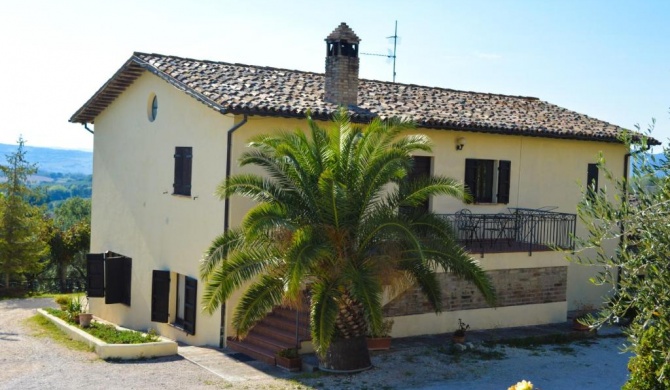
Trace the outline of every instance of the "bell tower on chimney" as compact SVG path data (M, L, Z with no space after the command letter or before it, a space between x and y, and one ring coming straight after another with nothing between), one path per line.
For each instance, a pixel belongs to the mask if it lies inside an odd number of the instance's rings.
M360 39L346 23L342 23L325 39L327 47L324 100L328 102L344 106L357 105L358 89L359 61L359 45Z

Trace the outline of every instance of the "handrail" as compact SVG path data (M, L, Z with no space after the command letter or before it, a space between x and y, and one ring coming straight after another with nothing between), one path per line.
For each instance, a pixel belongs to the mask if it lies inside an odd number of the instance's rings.
M563 249L574 250L574 237L576 230L576 215L572 214L543 210L516 208L513 213L485 214L475 214L461 211L454 214L440 214L440 216L448 221L456 233L458 241L471 250L480 252L482 257L485 253L498 252L509 252L528 251L529 255L538 250Z

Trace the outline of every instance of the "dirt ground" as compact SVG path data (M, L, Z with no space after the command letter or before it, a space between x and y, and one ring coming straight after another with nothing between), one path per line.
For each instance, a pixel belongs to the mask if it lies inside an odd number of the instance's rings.
M109 362L98 359L94 353L71 350L45 337L36 337L33 330L25 322L39 307L54 306L51 299L0 300L0 389L153 389L176 388L201 389L427 389L505 389L524 378L544 390L577 388L600 389L614 389L622 387L627 375L626 365L630 355L619 353L625 338L615 336L578 341L567 344L516 347L478 344L466 351L456 351L449 342L403 348L393 351L373 354L373 369L353 376L312 373L285 374L273 369L255 370L244 367L246 372L254 372L249 377L231 381L180 357L154 359L132 362ZM239 369L243 363L226 360L216 371L224 372Z

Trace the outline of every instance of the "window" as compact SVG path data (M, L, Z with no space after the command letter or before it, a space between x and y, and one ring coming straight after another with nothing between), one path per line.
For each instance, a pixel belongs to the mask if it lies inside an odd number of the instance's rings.
M598 191L598 177L599 171L598 164L588 164L587 173L587 185L589 193L593 194Z
M173 195L182 195L191 196L191 183L192 161L193 156L192 151L192 147L176 147L174 157L175 164L174 165L174 174Z
M505 204L509 203L510 179L511 161L502 160L466 159L465 170L465 184L472 196L473 203L501 203ZM496 192L493 191L496 187Z
M152 122L156 119L158 106L157 97L155 94L151 94L148 99L147 112L149 121Z
M431 157L419 156L413 156L412 158L413 162L412 169L408 174L406 178L407 181L413 181L421 178L430 177L431 175ZM426 212L429 210L429 201L427 200L420 205L412 209L419 210ZM402 210L408 212L413 208L407 207L403 207Z
M106 253L92 254L87 254L87 295L90 297L105 297L105 304L113 304L120 303L131 306L131 291L132 259L128 257L111 252Z
M154 270L152 280L151 321L165 323L171 322L175 326L182 329L187 333L195 335L197 294L197 280L184 275L168 271ZM174 314L170 317L169 310L171 300L174 305ZM174 293L172 301L170 294L172 288Z

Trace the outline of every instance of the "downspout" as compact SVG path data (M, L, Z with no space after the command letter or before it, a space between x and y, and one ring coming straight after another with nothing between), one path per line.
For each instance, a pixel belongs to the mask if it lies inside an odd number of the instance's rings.
M647 145L645 148L629 153L624 154L624 163L623 172L624 182L622 202L628 202L628 179L629 173L630 159L633 154L636 154L650 150L651 146ZM621 277L621 267L619 266L618 268L616 284L616 291L618 291L620 287ZM619 246L622 247L624 238L624 228L623 223L620 228L621 233Z
M88 125L85 121L83 124L84 127L89 133L94 134L94 131L88 128Z
M242 121L236 124L228 130L227 135L226 167L225 180L227 181L231 174L231 167L232 153L231 153L233 133L245 124L246 124L248 119L247 114L244 114ZM228 197L224 201L224 233L229 230L230 201Z
M225 179L227 181L231 174L232 152L231 153L233 133L245 124L246 124L248 119L247 114L244 114L242 121L232 126L227 132L226 168ZM225 317L226 305L224 301L221 307L221 317L220 334L219 347L223 348L225 343L224 342L226 336L225 331ZM229 228L230 202L229 198L224 198L224 233L228 232ZM220 111L224 113L226 112Z

